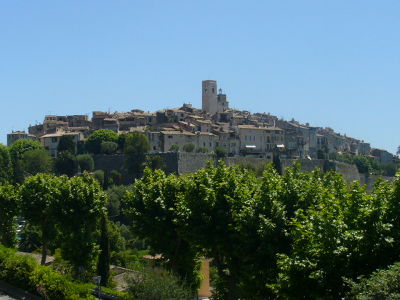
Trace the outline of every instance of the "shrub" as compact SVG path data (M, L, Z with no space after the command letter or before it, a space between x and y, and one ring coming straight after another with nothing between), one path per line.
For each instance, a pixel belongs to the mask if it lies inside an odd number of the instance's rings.
M115 132L111 130L105 129L101 129L94 132L94 133L89 136L85 143L85 147L87 151L91 153L98 154L101 152L101 146L102 142L112 142L117 143L118 141L118 134Z
M195 145L191 143L187 144L185 144L182 149L184 150L182 151L189 152L193 152L195 148Z
M83 154L76 156L78 163L78 164L82 173L85 171L91 172L94 168L94 161L91 155L87 154Z
M168 299L171 300L188 300L193 299L193 292L182 284L176 276L163 270L146 268L141 268L137 273L127 278L129 292L135 299L148 300Z
M101 153L106 154L113 154L117 151L118 147L118 144L114 142L106 141L105 141L101 143Z

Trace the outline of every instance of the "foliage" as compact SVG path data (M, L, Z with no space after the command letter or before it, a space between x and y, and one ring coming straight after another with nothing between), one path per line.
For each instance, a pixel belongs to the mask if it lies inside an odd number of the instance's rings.
M383 270L378 270L374 272L370 276L361 278L356 282L350 280L351 291L347 298L357 300L373 300L400 299L400 264L396 263Z
M19 213L19 209L20 205L18 189L10 184L4 184L0 186L0 243L7 247L14 247L16 240L16 236L15 219Z
M0 279L15 286L28 291L45 299L75 300L82 299L96 299L90 294L93 287L69 281L66 277L53 271L51 268L37 265L32 257L18 255L12 250L0 246Z
M374 158L360 155L342 154L332 153L328 155L331 159L348 163L356 165L360 173L369 174L383 175L388 176L394 176L395 172L400 169L400 162L386 163L382 163L375 159Z
M21 197L21 207L23 216L32 226L37 226L41 233L42 255L42 264L44 264L46 259L48 244L55 239L56 233L56 229L55 225L57 221L55 214L57 202L60 196L60 188L64 183L67 180L66 177L58 177L47 174L39 174L27 178L22 186L20 191Z
M156 269L146 268L139 268L138 273L127 278L129 291L135 299L148 300L157 300L161 299L176 300L188 300L193 299L193 292L182 284L173 274Z
M22 182L25 176L23 165L23 157L26 152L30 150L43 149L43 146L37 141L24 139L20 139L13 143L9 148L12 166L14 172L13 177L14 181L18 182Z
M96 261L98 253L98 248L96 244L98 237L98 227L100 219L105 212L106 196L97 181L91 176L86 173L81 177L73 177L64 182L60 188L60 193L57 204L59 208L56 215L59 228L63 238L61 242L61 249L62 257L67 260L73 265L76 276L90 276L94 271Z
M97 130L89 136L85 143L85 147L88 152L90 153L97 154L101 153L101 144L104 142L112 142L117 143L118 141L118 134L115 132L111 130L107 129L99 129L101 130Z
M171 146L169 150L170 151L174 152L178 152L179 150L179 146L180 145L175 144L171 145Z
M12 179L12 174L13 174L11 158L10 153L8 147L4 146L5 145L0 144L0 183L3 183L8 181Z
M187 241L183 240L178 231L178 227L176 223L178 200L178 194L185 188L183 181L174 175L166 176L164 172L160 170L152 171L146 167L143 177L139 180L127 191L125 200L127 204L126 214L130 217L130 222L134 232L141 238L146 238L147 242L156 253L162 253L166 266L170 269L182 279L185 279L192 288L198 286L198 259L196 251Z
M42 245L40 228L37 227L39 226L33 226L28 223L24 225L20 233L19 234L19 241L18 248L20 251L27 252L32 252L38 250L41 246Z
M71 154L75 154L75 144L72 135L62 135L60 138L59 143L57 148L57 152L61 152L66 151L70 152Z
M159 155L147 155L146 157L145 166L153 170L157 169L166 170L167 167L164 159Z
M88 171L89 172L93 171L94 167L94 162L93 157L89 154L80 154L82 155L77 155L76 157L80 170L80 172Z
M218 146L217 146L214 151L215 154L217 158L223 158L227 156L227 151L224 147Z
M105 184L105 172L102 170L95 170L97 171L93 172L93 176L101 186L104 186Z
M116 152L118 148L118 144L115 142L107 141L103 141L101 144L101 153L106 154L112 154L116 153Z
M74 176L78 171L78 162L76 158L73 154L68 151L63 151L65 152L58 153L54 166L56 174L61 175L66 175L70 177Z
M145 163L147 153L150 149L150 145L148 140L146 136L142 133L138 132L133 132L128 134L127 135L125 141L124 148L124 152L126 156L126 166L128 170L132 173L139 174L142 172L143 166L144 161Z
M195 145L191 143L183 145L183 151L188 152L193 152L195 148Z
M100 248L100 252L98 261L97 266L97 272L101 277L101 285L105 286L108 284L110 277L110 245L109 228L108 221L104 213L101 218L100 225L100 240L99 244Z
M25 152L23 156L22 166L25 173L31 175L35 175L39 173L51 173L53 170L53 159L46 150L42 149L36 149L30 150Z

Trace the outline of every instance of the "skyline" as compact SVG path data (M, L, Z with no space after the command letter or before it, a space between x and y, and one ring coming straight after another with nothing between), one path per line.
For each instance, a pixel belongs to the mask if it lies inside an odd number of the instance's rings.
M313 1L278 3L255 1L245 5L240 2L228 1L193 3L150 1L146 3L95 1L82 3L75 1L54 3L44 0L41 5L17 1L3 4L0 13L0 37L4 46L0 50L0 98L3 105L3 116L0 121L0 142L6 144L6 134L14 130L27 130L28 125L43 121L44 115L91 114L93 110L128 111L135 108L150 111L181 106L185 102L201 108L201 80L214 79L228 96L231 107L252 112L268 112L288 120L293 119L319 127L331 127L337 132L371 143L371 147L382 148L394 153L400 143L398 118L400 91L398 84L400 65L400 41L395 35L400 28L400 21L397 17L400 7L397 1L387 1L384 5L369 1L324 3Z

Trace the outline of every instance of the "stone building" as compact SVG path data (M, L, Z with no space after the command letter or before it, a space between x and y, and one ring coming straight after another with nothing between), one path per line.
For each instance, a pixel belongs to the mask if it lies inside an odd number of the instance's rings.
M24 131L14 131L11 133L7 134L7 146L13 145L12 144L16 141L22 139L33 140L37 140L38 142L38 138L34 135L27 133Z

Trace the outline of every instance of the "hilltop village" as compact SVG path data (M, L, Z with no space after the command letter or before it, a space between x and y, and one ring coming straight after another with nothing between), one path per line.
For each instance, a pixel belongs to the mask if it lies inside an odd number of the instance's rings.
M135 108L129 112L109 112L93 111L91 120L87 115L70 115L66 116L46 115L42 124L29 126L27 134L24 130L7 134L7 142L9 146L18 139L30 139L39 140L53 157L57 156L58 143L63 135L69 135L73 137L74 143L78 146L83 143L92 132L99 129L108 129L120 133L139 131L146 135L151 145L151 152L158 153L188 149L192 152L213 152L220 148L229 156L247 156L271 159L277 155L282 158L306 158L310 159L327 158L332 153L347 153L357 155L371 156L382 163L393 162L394 156L386 150L371 148L369 143L337 133L331 128L312 127L308 123L302 124L294 120L286 121L268 113L253 113L230 108L227 96L217 86L217 82L213 80L204 80L202 84L202 109L195 108L190 104L183 104L181 108L165 109L150 113Z

